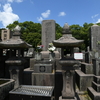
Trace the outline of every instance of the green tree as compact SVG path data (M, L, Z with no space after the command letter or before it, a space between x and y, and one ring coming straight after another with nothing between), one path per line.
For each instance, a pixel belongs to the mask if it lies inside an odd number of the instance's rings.
M36 48L36 46L41 44L41 34L39 33L30 33L26 34L28 33L23 33L22 36L24 41L25 41L33 46L33 48Z
M13 23L8 25L6 28L10 28L8 29L13 30L18 24L21 28L21 32L23 35L24 31L26 33L37 33L35 32L40 33L41 33L41 24L39 23L35 23L31 21L26 21L22 23L20 23L17 21L13 22Z
M56 33L56 40L60 38L62 35L61 33Z
M80 48L84 50L86 50L87 46L89 46L89 30L90 28L93 24L92 23L88 24L89 23L85 23L84 22L83 27L78 25L72 25L70 26L71 28L72 33L75 38L78 39L84 40L84 43L82 44Z
M9 26L5 27L11 30L13 30L18 24L19 26L19 22L18 21L14 21L13 23L8 25Z
M57 22L56 24L56 40L59 39L62 35L62 28Z
M19 25L21 27L21 31L22 35L21 38L30 44L32 44L34 48L39 44L41 44L41 24L39 23L35 23L31 21L27 21L20 23L17 21L13 22L13 23L8 25L7 28L11 29L10 30L14 29L16 25ZM72 34L76 39L84 40L84 42L81 46L80 48L85 50L87 47L88 45L89 47L89 31L90 27L94 24L93 23L89 23L88 25L88 23L84 23L83 26L81 26L77 24L76 25L74 24L70 26ZM59 39L62 35L62 28L57 22L56 24L56 39ZM96 23L99 25L100 25L100 23Z

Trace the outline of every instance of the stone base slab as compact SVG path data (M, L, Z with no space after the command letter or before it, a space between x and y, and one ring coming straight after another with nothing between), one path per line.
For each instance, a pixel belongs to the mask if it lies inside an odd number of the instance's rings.
M98 84L93 81L92 84L93 89L97 91L98 92L100 92L100 84Z
M92 86L91 85L91 84L93 80L94 75L92 74L86 74L84 73L80 70L75 70L76 74L76 83L79 89L79 91L87 91L87 88Z
M54 77L55 77L54 73L32 73L32 85L41 86L54 86Z
M95 83L100 84L100 76L94 76L94 82L97 82Z
M64 99L66 98L63 99L61 95L59 98L59 100L78 100L76 98L72 99Z
M85 73L86 74L93 74L93 64L85 63L81 63L81 71Z
M32 76L33 70L29 69L31 68L26 68L25 70L24 68L23 75L23 85L32 85Z
M89 95L92 100L100 100L100 92L96 92L92 87L88 87L88 89L87 90Z

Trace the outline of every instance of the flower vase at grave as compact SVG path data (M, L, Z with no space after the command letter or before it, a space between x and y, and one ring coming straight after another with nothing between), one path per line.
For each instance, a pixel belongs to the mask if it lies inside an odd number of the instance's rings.
M38 51L35 55L35 59L37 60L41 60L41 53L39 52Z
M50 62L52 59L53 61L55 57L55 53L54 52L50 52L49 55Z

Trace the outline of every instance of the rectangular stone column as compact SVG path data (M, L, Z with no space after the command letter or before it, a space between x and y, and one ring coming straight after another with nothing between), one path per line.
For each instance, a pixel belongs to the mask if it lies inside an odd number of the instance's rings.
M43 20L42 23L42 45L44 45L43 50L46 51L48 50L49 44L50 42L51 44L54 39L55 41L55 21L53 20Z

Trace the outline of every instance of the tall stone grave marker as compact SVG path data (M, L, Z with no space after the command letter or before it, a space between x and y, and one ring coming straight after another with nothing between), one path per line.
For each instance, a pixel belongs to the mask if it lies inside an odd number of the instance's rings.
M92 25L94 26L91 26L90 31L90 49L91 51L95 50L99 50L100 48L100 26L96 25Z
M97 58L99 58L100 54L100 26L96 25L94 25L90 27L90 50L88 47L88 50L85 54L85 62L88 63L92 63L92 59Z
M88 87L87 91L88 89L88 93L92 100L100 100L100 26L96 25L92 25L94 26L91 26L91 36L90 34L91 38L91 46L90 44L91 49L90 47L91 51L95 54L93 54L94 58L92 59L93 67L93 74L96 76L93 77L92 86L93 87Z
M53 20L43 20L42 23L42 45L44 45L43 50L46 51L47 51L47 50L49 46L49 45L47 44L52 43L53 40L55 40L55 21Z

